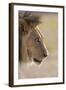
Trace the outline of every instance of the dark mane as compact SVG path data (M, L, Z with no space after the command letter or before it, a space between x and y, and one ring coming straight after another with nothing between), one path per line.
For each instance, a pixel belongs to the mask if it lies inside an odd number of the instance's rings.
M34 24L39 25L37 24L41 23L40 18L39 16L33 15L33 14L29 12L25 12L24 14L20 12L19 15L19 19L20 23L23 23L23 21L26 21L28 25L29 24Z
M39 16L35 15L30 12L21 12L20 10L19 15L19 30L20 34L24 35L23 34L25 35L28 31L30 29L26 30L28 27L33 26L34 27L41 23L40 18ZM24 28L25 26L26 28L25 30Z

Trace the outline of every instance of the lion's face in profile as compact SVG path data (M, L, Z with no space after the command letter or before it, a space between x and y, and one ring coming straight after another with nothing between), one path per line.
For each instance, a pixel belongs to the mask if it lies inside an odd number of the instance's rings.
M19 56L20 62L22 62L27 63L28 61L28 63L34 61L36 63L40 64L41 63L43 59L47 57L47 50L44 44L40 35L38 31L38 28L37 27L40 22L39 19L39 17L31 15L32 14L28 14L28 12L26 13L23 15L22 15L21 19L19 16Z

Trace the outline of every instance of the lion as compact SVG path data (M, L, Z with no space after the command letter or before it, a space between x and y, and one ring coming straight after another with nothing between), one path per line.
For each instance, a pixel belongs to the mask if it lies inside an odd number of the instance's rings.
M47 49L43 41L43 36L42 36L38 27L39 24L41 23L40 18L39 16L35 15L34 15L30 12L27 11L25 12L20 11L19 14L19 62L22 63L28 63L35 62L36 64L40 64L44 58L46 58L48 54Z

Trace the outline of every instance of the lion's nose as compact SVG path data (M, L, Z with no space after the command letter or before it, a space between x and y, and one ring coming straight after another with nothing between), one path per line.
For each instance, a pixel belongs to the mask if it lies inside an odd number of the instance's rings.
M47 53L44 53L44 57L47 57Z

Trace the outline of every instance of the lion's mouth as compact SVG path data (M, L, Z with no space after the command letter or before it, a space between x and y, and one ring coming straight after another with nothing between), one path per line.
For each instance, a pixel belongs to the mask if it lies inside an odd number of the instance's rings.
M42 61L43 60L39 60L35 58L33 60L38 64L40 64Z

